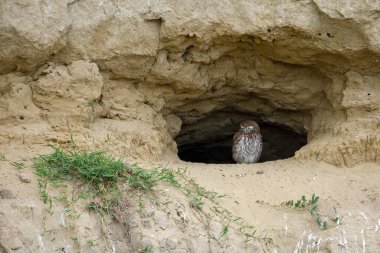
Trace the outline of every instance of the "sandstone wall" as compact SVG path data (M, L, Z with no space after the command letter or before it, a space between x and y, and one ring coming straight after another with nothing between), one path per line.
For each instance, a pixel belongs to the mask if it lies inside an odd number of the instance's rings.
M286 125L298 132L307 132L309 144L296 153L297 159L317 159L341 166L350 166L364 162L380 162L380 67L380 1L366 1L285 0L263 1L256 0L204 1L151 0L143 1L66 0L38 1L21 0L17 1L0 0L0 140L2 144L18 141L25 143L60 143L69 141L72 135L76 135L77 141L99 145L110 144L113 148L124 151L131 157L139 159L160 159L164 153L177 152L173 138L180 132L181 124L195 122L214 111L227 108L258 115L265 121Z

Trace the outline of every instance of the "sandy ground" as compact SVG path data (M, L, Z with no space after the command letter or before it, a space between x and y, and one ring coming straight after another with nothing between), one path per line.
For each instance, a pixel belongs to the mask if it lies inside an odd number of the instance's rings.
M300 162L293 159L284 160L250 165L238 165L234 164L226 165L200 164L179 162L170 164L169 167L184 167L188 169L189 174L208 189L227 194L223 202L224 206L250 223L255 225L262 234L267 234L280 246L277 252L318 252L317 247L311 247L319 242L320 249L335 252L380 252L380 166L376 164L365 164L352 168L340 168L324 163L310 161L306 162ZM289 200L299 200L303 194L308 200L314 194L320 197L318 204L320 216L327 218L330 227L326 230L319 229L310 214L306 211L301 211L283 207L281 204ZM340 218L340 225L336 225L332 220L338 214Z
M276 245L272 252L380 252L380 166L376 164L365 164L352 168L339 168L324 163L308 161L301 162L294 159L288 159L279 161L250 165L227 165L199 164L176 161L171 161L160 164L172 168L187 168L187 173L207 189L228 195L220 201L224 207L258 228L258 234L272 237ZM15 252L28 252L27 247L34 252L48 252L41 249L39 234L46 220L42 214L43 206L39 197L37 179L33 172L30 161L26 161L24 169L18 170L8 162L2 161L0 165L0 223L0 242L6 243ZM318 208L321 217L326 218L330 226L327 230L319 229L309 213L280 206L284 202L290 200L298 200L303 194L309 199L314 194L320 197ZM34 147L16 146L2 147L1 151L9 161L20 161L24 158L30 158L38 154L50 152L50 148L45 146ZM331 220L339 214L339 226ZM87 219L81 222L87 222L91 215L86 215ZM0 252L9 252L4 249L0 247ZM92 231L86 231L90 236Z

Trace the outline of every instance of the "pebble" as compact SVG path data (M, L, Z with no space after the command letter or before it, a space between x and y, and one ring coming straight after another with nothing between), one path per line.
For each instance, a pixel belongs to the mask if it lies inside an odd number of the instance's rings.
M18 173L17 175L20 181L24 183L30 183L31 181L30 177L29 176L22 173Z

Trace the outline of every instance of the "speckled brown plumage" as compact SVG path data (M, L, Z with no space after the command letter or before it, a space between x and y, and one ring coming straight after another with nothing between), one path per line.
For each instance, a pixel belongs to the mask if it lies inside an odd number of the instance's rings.
M234 135L233 139L233 143L232 152L234 161L238 163L256 163L260 158L262 151L263 144L262 143L262 137L260 131L259 125L254 121L250 120L246 120L241 122L239 131Z

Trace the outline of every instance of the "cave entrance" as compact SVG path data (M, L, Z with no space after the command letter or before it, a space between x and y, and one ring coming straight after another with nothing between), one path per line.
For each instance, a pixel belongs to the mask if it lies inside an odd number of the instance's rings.
M279 124L265 122L255 115L238 112L232 112L220 111L212 113L208 116L199 120L195 120L183 124L181 131L175 140L178 147L178 155L181 160L189 162L216 164L226 164L235 163L232 158L232 139L234 134L239 128L240 122L247 119L252 119L259 123L261 129L261 133L263 137L263 151L259 162L263 162L289 158L294 156L295 152L303 146L307 144L307 133L298 133L287 127Z

